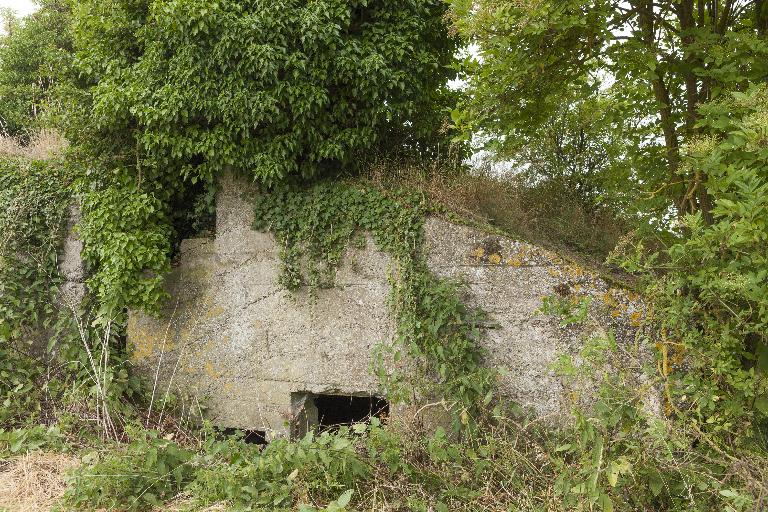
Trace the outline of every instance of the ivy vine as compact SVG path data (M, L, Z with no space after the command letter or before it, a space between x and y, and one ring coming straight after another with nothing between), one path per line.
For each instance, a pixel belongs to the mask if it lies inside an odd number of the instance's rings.
M62 278L57 267L57 254L63 238L68 212L70 175L58 161L32 161L0 157L0 425L15 425L23 418L34 418L41 406L41 398L37 381L45 370L28 355L35 336L54 327L58 319L55 306Z
M348 245L364 242L364 233L370 234L378 248L392 256L396 268L392 275L391 306L397 322L393 357L398 361L405 353L415 362L411 372L428 378L420 379L419 396L442 396L451 407L456 427L472 424L493 398L494 373L482 364L484 355L479 343L482 333L483 311L468 307L462 302L460 284L436 276L428 269L424 248L423 226L428 207L421 196L401 191L384 192L357 184L334 181L323 181L310 185L285 185L259 197L256 203L254 229L273 232L281 246L282 269L280 283L291 291L307 285L312 290L333 285L333 278ZM387 385L391 400L408 400L401 377L389 375Z
M70 186L72 181L70 173L57 161L28 161L20 159L0 159L0 343L29 338L30 334L39 329L49 328L55 320L55 304L62 279L57 268L58 252L62 242L71 198Z

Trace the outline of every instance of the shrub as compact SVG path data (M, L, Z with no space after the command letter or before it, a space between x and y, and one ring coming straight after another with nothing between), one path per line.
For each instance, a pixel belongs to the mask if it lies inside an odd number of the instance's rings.
M103 508L127 510L144 510L149 505L159 505L176 495L189 480L193 472L192 467L188 463L193 454L172 441L160 438L157 432L141 430L134 432L135 438L131 443L106 452L93 451L84 458L84 464L71 475L67 492L64 497L64 503L79 510L86 509L94 510Z
M357 452L359 442L345 428L340 433L307 434L304 438L295 442L280 440L273 442L261 452L256 448L231 440L222 442L211 439L206 443L200 461L203 466L197 473L189 490L201 504L209 504L223 501L244 509L285 510L294 510L297 504L327 504L363 484L371 475L370 467Z

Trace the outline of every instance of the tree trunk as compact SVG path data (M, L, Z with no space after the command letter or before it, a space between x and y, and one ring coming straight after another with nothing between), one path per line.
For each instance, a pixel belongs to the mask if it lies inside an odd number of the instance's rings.
M670 184L674 183L679 179L678 172L680 161L680 149L678 135L673 113L673 107L668 89L661 71L657 69L655 78L651 80L651 84L654 96L658 106L660 122L665 142L669 179ZM647 49L655 58L658 54L655 38L655 28L653 6L653 1L635 0L630 2L638 17L639 34ZM679 216L685 214L684 193L675 199L675 201Z
M755 21L757 30L760 37L764 37L768 36L768 0L756 0L755 5Z
M682 33L682 44L685 54L685 69L683 73L686 93L686 137L693 137L696 133L695 125L698 119L698 109L701 102L705 100L706 86L702 85L701 94L699 88L699 79L694 70L698 67L704 67L704 63L690 48L695 41L695 37L692 32L697 28L695 17L695 7L694 0L682 0L675 6ZM706 187L707 175L703 173L695 177L687 176L688 186L683 200L678 200L678 208L681 209L680 214L693 213L696 209L700 210L706 223L710 224L714 221L711 214L712 200ZM718 25L723 32L726 30L732 7L732 0L728 0L726 4L719 24L716 18L712 21L713 27ZM705 26L706 9L702 9L702 2L698 2L699 27Z

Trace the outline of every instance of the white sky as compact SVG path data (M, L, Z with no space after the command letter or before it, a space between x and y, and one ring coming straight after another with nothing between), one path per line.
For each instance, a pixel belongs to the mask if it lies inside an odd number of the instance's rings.
M20 16L24 16L36 10L37 6L30 0L0 0L0 8L4 8L8 7L12 9L17 12Z

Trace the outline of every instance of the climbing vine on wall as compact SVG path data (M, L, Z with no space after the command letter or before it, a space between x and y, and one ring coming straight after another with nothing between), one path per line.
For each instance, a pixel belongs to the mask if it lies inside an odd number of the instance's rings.
M471 423L493 396L494 373L482 365L483 354L478 343L481 333L482 312L468 307L461 301L459 284L434 276L428 269L423 248L423 224L427 206L420 196L403 192L382 192L357 184L323 181L312 185L280 187L258 198L255 208L255 229L272 231L281 245L283 266L280 283L292 291L306 285L312 290L333 285L333 277L349 244L365 244L365 233L370 233L378 248L392 256L394 264L392 275L392 306L397 322L394 359L399 362L406 353L414 362L416 374L427 377L418 391L421 396L442 396L451 407L457 427ZM407 400L400 377L389 375L390 399Z
M70 173L57 161L29 161L18 159L0 159L0 342L22 339L35 329L50 327L61 278L57 268L57 254L63 238L71 195L69 187L72 180Z
M47 405L66 396L78 403L77 407L94 406L96 422L89 418L89 424L103 426L103 432L114 438L119 433L109 414L116 416L132 413L130 407L123 404L139 390L139 382L129 377L121 352L113 349L120 333L120 326L98 328L90 325L88 317L90 308L88 297L81 311L74 312L61 307L61 286L64 280L58 268L58 256L62 246L74 193L77 172L58 159L39 161L0 158L0 426L34 424ZM39 343L46 342L56 371L46 367L46 357L41 357Z
M11 425L20 417L32 418L40 406L40 397L35 379L45 370L25 355L34 336L56 323L55 306L59 286L62 280L57 268L57 252L62 240L68 209L70 176L57 161L29 161L20 159L0 158L0 405L0 425Z

